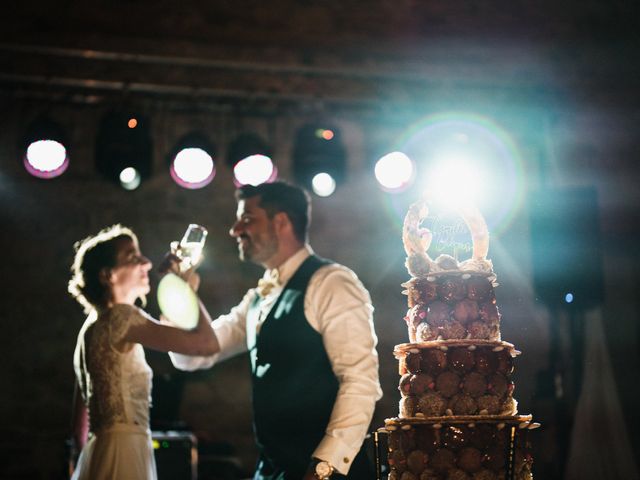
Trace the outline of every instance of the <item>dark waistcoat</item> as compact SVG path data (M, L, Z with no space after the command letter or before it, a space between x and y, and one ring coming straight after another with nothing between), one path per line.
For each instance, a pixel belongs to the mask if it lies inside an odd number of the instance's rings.
M286 472L286 478L301 478L308 465L312 452L323 438L338 391L338 382L333 372L320 335L309 324L304 313L304 299L309 280L318 269L330 262L313 255L306 259L286 285L261 327L259 334L255 336L255 322L259 313L259 297L252 306L247 319L247 340L251 358L253 392L254 426L261 457L278 469Z

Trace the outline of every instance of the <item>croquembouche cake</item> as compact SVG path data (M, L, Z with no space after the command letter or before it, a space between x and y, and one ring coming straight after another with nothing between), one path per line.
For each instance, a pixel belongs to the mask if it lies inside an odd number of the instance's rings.
M408 327L409 343L397 345L393 351L399 362L399 416L385 420L384 433L388 434L389 480L532 480L532 462L528 432L539 426L530 415L518 415L512 378L514 359L519 353L513 345L501 340L500 325L501 315L498 308L494 291L497 284L491 261L487 259L489 244L489 232L485 221L478 209L472 206L461 207L458 211L471 234L472 257L461 262L449 255L442 254L434 260L427 253L433 237L431 231L420 226L428 214L429 204L424 200L410 206L404 221L403 242L407 256L406 266L412 279L402 285L408 298L408 311L405 318Z

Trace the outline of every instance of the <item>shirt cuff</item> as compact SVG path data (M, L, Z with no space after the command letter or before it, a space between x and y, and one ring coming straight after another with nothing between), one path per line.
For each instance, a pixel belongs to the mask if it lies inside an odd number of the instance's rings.
M354 449L337 438L325 435L320 443L311 456L315 458L326 461L340 474L347 475L353 460L360 450L360 446Z
M173 352L169 352L169 356L174 367L180 370L187 371L192 371L209 368L215 364L219 356L219 353L209 356L192 356Z

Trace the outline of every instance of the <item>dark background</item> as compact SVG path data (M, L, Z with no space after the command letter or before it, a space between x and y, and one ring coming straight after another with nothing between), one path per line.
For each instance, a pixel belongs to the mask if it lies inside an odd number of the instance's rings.
M225 313L260 276L259 268L240 264L227 232L235 214L231 168L225 161L229 143L243 131L257 132L270 142L281 176L291 178L295 133L306 122L335 127L346 149L346 179L331 198L314 198L313 246L318 253L344 263L356 271L372 294L384 393L371 428L397 413L397 365L392 346L407 340L400 283L407 279L399 223L416 190L391 198L377 187L371 170L377 155L427 117L454 110L487 118L510 137L521 158L523 203L516 206L514 219L493 235L490 253L501 285L496 293L503 316L502 336L523 351L516 368L516 394L522 414L532 412L543 425L535 437L536 478L562 478L584 364L581 356L585 317L594 313L602 318L617 393L636 463L640 446L638 412L638 247L639 74L637 4L629 1L395 2L236 1L232 2L124 0L108 2L18 2L0 16L0 200L3 306L0 321L4 346L0 407L2 478L63 478L73 384L71 357L83 315L66 291L73 242L110 224L121 221L139 234L143 251L156 262L192 221L210 228L201 293L212 314ZM223 478L217 457L236 463L239 472L251 472L254 456L246 358L239 358L204 373L176 373L164 354L147 353L156 375L153 414L157 429L190 429L201 442L201 478ZM128 193L99 175L94 163L96 138L102 114L115 107L147 118L154 154L149 178L136 190ZM69 138L71 166L60 179L43 180L30 177L21 165L20 141L31 121L44 113L63 126ZM167 158L179 137L195 129L204 131L217 147L217 176L207 188L188 192L174 184L167 173ZM589 300L569 310L552 295L564 287L544 268L550 257L564 266L564 279L579 279L580 292ZM158 313L153 297L148 310ZM608 412L594 412L606 422Z

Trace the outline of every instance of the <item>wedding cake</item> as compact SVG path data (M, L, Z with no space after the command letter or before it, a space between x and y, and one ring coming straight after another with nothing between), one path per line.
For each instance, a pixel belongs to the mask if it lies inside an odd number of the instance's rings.
M429 213L427 202L420 202L411 206L405 218L403 230L403 242L407 255L406 266L412 278L404 284L409 309L406 318L410 343L395 346L394 354L399 361L399 389L401 397L398 417L387 419L383 431L388 434L389 480L532 480L532 460L527 432L539 426L529 415L518 415L512 378L514 359L519 353L512 344L501 340L500 327L501 318L494 291L497 284L491 261L487 259L489 236L487 226L480 212L474 207L459 208L459 212L471 233L472 241L472 257L462 262L444 254L433 260L426 254L432 240L432 232L419 226Z

